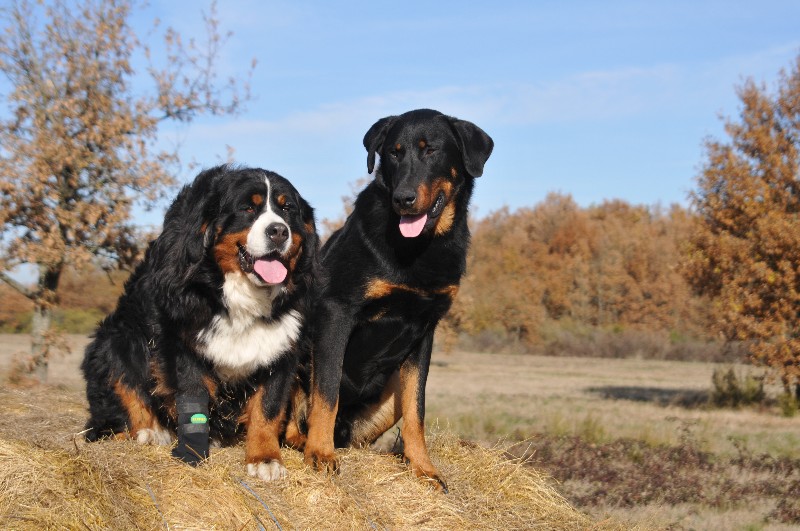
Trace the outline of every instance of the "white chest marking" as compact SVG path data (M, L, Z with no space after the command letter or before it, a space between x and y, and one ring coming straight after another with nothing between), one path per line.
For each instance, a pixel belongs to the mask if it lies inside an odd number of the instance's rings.
M240 273L227 273L223 287L223 299L229 314L216 316L209 325L197 335L200 352L215 364L218 374L226 380L235 380L247 377L260 367L268 366L289 349L299 336L302 320L299 312L292 310L275 321L267 322L262 317L270 314L272 300L284 289L281 285L270 288L256 287Z

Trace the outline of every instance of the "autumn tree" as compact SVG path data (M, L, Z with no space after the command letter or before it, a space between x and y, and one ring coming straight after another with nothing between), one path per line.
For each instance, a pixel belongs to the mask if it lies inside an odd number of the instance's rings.
M108 266L130 263L136 258L138 237L130 215L135 204L151 207L173 187L178 152L160 149L156 144L160 124L166 121L190 122L201 114L220 115L236 113L248 96L247 82L219 82L216 75L219 53L228 36L220 34L214 6L205 18L205 42L185 41L171 28L164 31L163 55L154 54L137 36L129 21L137 5L133 0L41 1L15 0L1 10L0 70L8 82L7 109L0 122L0 278L34 302L32 368L39 379L45 381L52 310L58 302L58 287L66 266L80 268L93 261ZM21 264L35 264L38 281L32 289L15 281L8 273Z
M800 138L800 55L792 70L780 72L776 91L772 93L764 86L748 80L736 89L742 106L737 120L726 119L727 142L711 139L706 142L707 158L691 198L699 218L691 239L692 251L685 269L687 277L697 291L715 296L720 331L729 339L748 342L752 359L775 369L782 378L787 392L797 385L800 374Z

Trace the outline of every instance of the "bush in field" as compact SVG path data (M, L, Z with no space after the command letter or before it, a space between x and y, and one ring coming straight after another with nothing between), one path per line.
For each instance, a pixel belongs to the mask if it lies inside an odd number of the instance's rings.
M785 393L778 398L778 404L781 410L782 414L786 417L793 417L797 414L800 409L800 401L796 396L786 393Z
M742 406L762 403L765 399L764 382L764 376L755 376L749 373L742 376L737 375L736 371L732 367L726 370L719 368L714 370L712 377L713 389L709 400L712 404L719 407L730 407L737 408Z

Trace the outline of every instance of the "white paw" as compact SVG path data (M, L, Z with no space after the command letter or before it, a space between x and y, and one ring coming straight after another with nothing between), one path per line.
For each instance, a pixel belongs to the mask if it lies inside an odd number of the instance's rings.
M247 471L250 476L257 477L264 481L272 481L287 478L287 470L279 460L271 460L269 461L256 464L253 463L247 464Z
M171 445L172 439L170 432L158 426L153 429L148 428L144 429L140 429L137 433L136 439L139 444L149 444L165 446Z

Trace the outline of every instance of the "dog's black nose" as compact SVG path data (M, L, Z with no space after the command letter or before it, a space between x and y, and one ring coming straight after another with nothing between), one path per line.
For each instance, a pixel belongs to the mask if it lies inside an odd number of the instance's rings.
M405 190L399 189L394 192L393 197L393 201L396 207L401 208L409 208L413 206L417 198L415 190Z
M289 232L288 227L281 223L271 223L266 229L269 239L277 245L285 243L288 238Z

